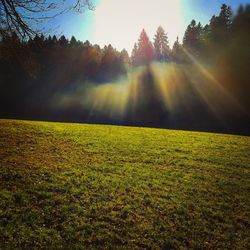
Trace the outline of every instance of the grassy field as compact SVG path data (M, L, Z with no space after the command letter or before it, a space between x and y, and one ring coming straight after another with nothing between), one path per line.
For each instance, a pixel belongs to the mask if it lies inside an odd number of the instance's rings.
M138 249L250 249L250 137L157 129L123 127L99 125L87 125L7 120L0 120L0 249Z

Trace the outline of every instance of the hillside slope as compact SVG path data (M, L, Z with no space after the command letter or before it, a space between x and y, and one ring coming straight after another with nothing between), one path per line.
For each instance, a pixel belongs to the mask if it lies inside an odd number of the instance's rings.
M147 248L162 249L250 249L250 244L250 181L250 137L157 129L123 127L99 125L89 125L54 123L7 120L0 120L0 249L26 248L39 249L45 248L69 249L104 248L135 249Z

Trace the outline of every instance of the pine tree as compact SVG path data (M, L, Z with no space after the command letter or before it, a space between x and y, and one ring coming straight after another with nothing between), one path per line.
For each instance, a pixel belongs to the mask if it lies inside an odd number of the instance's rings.
M57 38L54 34L52 38L53 44L55 46L56 46L58 42Z
M232 31L234 32L234 36L240 37L244 37L244 39L247 35L248 38L250 35L250 31L249 33L250 27L250 4L248 4L245 6L241 5L238 9L238 10L233 20L232 25ZM247 40L249 44L249 38L247 39L244 40Z
M59 43L62 48L69 46L68 45L68 41L64 35L62 35L59 40Z
M185 32L183 40L183 47L191 53L192 53L193 56L198 56L200 52L202 43L201 41L202 27L200 23L200 21L197 25L195 20L192 20L190 24L188 26Z
M128 66L130 63L130 61L128 53L125 49L123 49L120 54L121 59L124 65Z
M138 47L136 55L135 61L137 65L141 65L150 63L153 59L154 55L154 49L152 43L151 43L147 34L144 29L143 29L140 35L138 42Z
M172 60L178 63L182 61L182 47L180 43L179 44L179 39L177 35L176 41L174 43L172 50Z
M72 35L70 42L70 46L73 48L77 47L77 41L75 37L73 36Z
M100 80L104 81L108 81L112 79L116 79L119 75L124 74L126 71L123 59L121 56L121 54L109 44L109 45L104 47L102 53L101 65L100 66L101 73L100 75L102 79Z
M83 48L85 49L89 49L92 45L91 44L87 39L83 44Z
M53 47L54 46L53 41L51 36L49 35L47 39L45 39L45 47L49 49Z
M232 12L231 7L224 4L221 6L221 10L219 16L214 16L211 18L209 26L210 30L210 40L217 46L223 45L224 42L226 42L229 36L229 33L232 22Z
M131 54L131 59L132 65L136 65L137 64L136 60L137 58L138 48L137 43L135 43Z
M161 26L159 26L156 33L154 40L154 42L155 56L156 60L161 61L169 61L170 59L170 51L168 39L167 35L164 30Z

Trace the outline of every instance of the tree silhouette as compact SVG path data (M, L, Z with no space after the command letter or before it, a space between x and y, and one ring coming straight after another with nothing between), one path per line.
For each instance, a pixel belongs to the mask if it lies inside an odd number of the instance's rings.
M174 62L179 63L182 61L183 57L182 47L179 41L179 39L177 36L176 40L173 45L172 51L172 55L171 57L173 58L171 58Z
M121 52L120 56L121 60L126 67L128 67L130 64L130 60L128 52L127 52L124 48Z
M232 22L232 12L231 7L224 4L221 6L221 10L219 16L214 16L211 18L209 26L210 30L209 29L210 35L210 39L214 46L218 46L219 47L224 46L223 43L227 41L229 37L230 33L230 29Z
M201 40L201 36L202 28L200 23L196 24L196 20L192 20L190 24L188 26L185 32L183 39L183 45L185 49L189 50L189 52L191 52L193 56L198 56L200 51L202 42Z
M137 56L138 52L138 48L137 43L135 43L131 54L131 59L132 65L136 65Z
M74 48L77 47L78 44L76 38L73 36L72 35L70 42L70 46Z
M124 64L124 59L121 53L120 53L110 45L104 47L101 61L100 66L100 73L99 71L100 80L105 82L106 81L114 80L115 79L126 72L126 70Z

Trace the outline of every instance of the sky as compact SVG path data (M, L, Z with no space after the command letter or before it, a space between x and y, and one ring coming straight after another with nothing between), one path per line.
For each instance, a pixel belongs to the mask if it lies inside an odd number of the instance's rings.
M188 24L194 19L204 25L208 23L213 14L218 15L220 11L220 6L224 3L230 5L235 11L240 4L250 3L250 0L174 0L94 0L95 11L87 10L80 14L74 13L65 14L52 21L58 35L63 34L69 38L73 35L79 40L83 41L88 40L93 44L98 44L102 47L109 44L119 50L126 49L130 53L135 43L138 39L140 32L144 28L152 42L157 28L160 24L164 28L168 35L170 45L172 46L177 36L181 40Z

